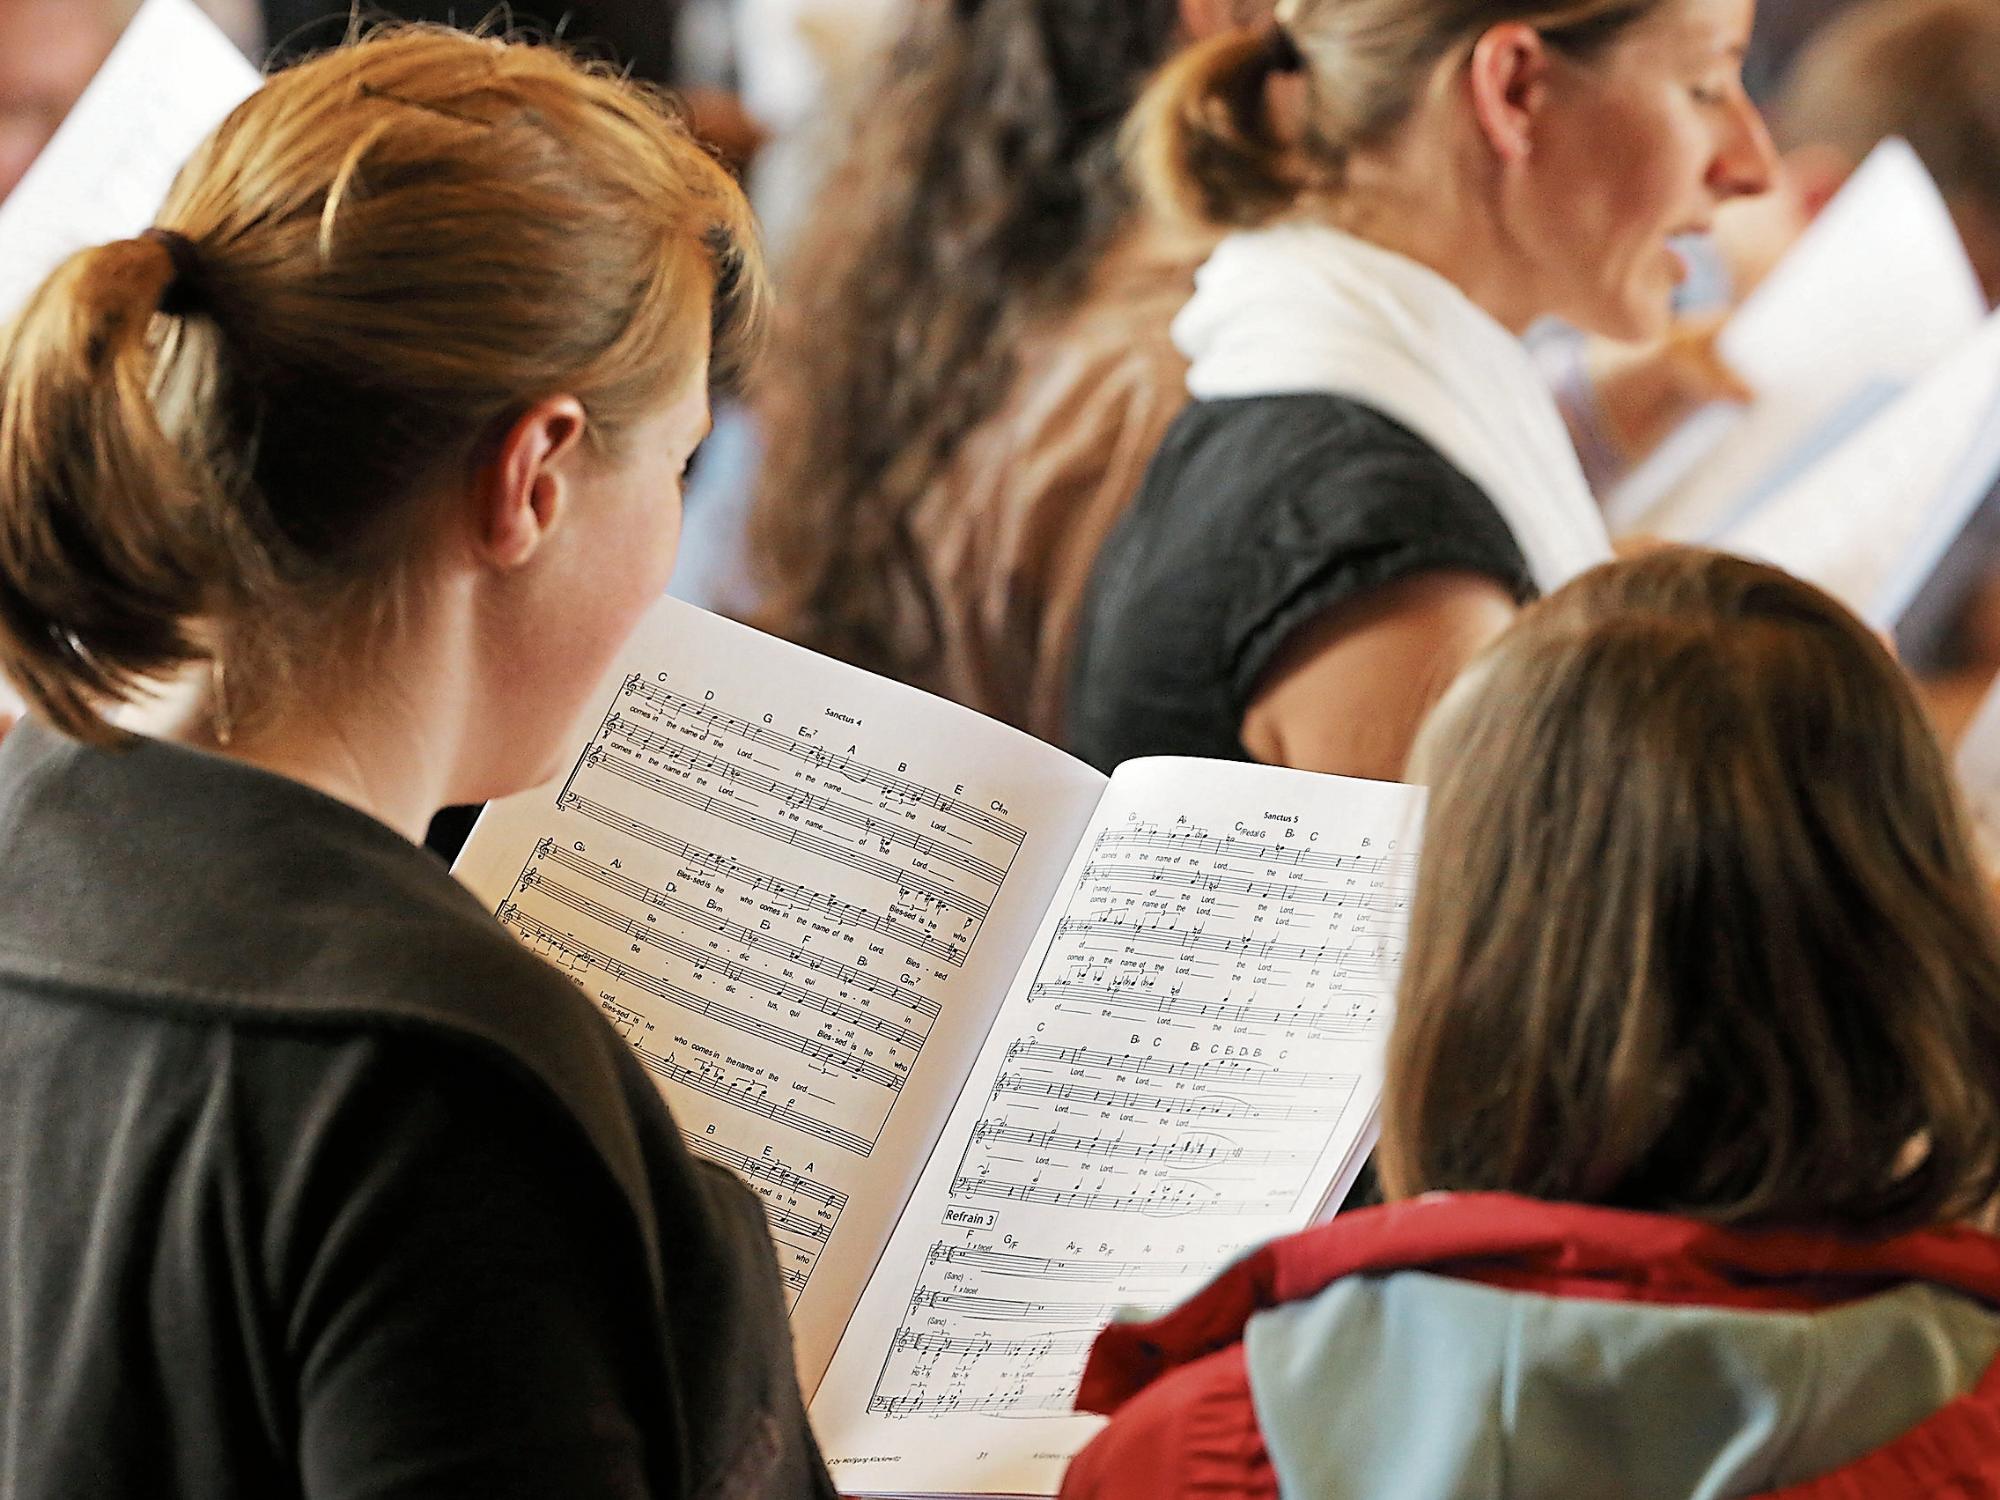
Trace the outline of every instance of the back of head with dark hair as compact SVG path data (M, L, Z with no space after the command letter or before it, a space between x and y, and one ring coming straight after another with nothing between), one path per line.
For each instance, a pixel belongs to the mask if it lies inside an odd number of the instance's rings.
M1073 303L1092 267L1129 220L1132 200L1115 147L1118 128L1145 80L1177 43L1179 0L938 0L911 7L905 29L861 103L844 157L825 187L790 262L786 310L766 372L769 443L751 532L759 573L771 596L763 618L780 633L879 671L919 676L939 644L930 585L911 538L910 515L967 434L998 405L1014 376L1012 350L1027 326Z
M1968 1213L2000 1191L2000 938L1942 755L1900 670L1872 634L1828 596L1771 568L1715 554L1680 549L1596 569L1536 606L1448 694L1421 736L1412 769L1433 791L1389 1065L1381 1163L1392 1192L1476 1188L1691 1215L1730 1225L1816 1227L1879 1235Z

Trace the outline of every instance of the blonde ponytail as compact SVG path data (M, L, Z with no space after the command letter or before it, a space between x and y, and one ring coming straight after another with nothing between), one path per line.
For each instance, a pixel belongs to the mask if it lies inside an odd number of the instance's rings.
M203 606L203 582L213 566L201 519L216 512L211 480L163 430L153 401L155 316L177 273L174 259L164 242L144 237L100 246L74 254L36 293L0 344L0 675L12 680L37 712L74 737L100 743L115 738L94 703L127 696L138 681L200 658L202 650L189 626Z
M1283 30L1275 30L1235 30L1193 45L1167 65L1141 96L1126 127L1126 150L1144 198L1155 213L1184 225L1254 228L1290 208L1304 185L1299 152L1280 137L1267 97L1272 76L1294 63Z
M495 434L537 399L564 392L584 404L590 440L606 453L699 368L727 369L747 350L767 294L749 211L740 190L661 97L555 47L506 44L437 27L388 28L276 75L231 115L182 171L155 231L76 255L51 277L0 341L0 668L50 721L81 740L116 739L100 712L150 679L209 657L228 678L230 717L239 727L294 683L361 671L404 598L406 571L445 491L466 481Z

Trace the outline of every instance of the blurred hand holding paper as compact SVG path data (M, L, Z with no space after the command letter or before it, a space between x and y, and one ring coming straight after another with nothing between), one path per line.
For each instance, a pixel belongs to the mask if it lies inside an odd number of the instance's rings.
M1773 562L1833 593L1878 629L1893 626L2000 475L2000 314L1995 315L1969 340L1884 410L1714 540L1722 548Z

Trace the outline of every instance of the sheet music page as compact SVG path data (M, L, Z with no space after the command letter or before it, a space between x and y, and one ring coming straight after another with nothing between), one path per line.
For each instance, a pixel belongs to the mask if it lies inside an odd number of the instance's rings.
M1718 352L1758 395L1748 408L1713 406L1691 418L1682 441L1670 439L1653 461L1640 466L1607 504L1621 530L1683 541L1705 541L1735 521L1860 425L1980 326L1986 303L1943 199L1908 143L1891 139L1873 151L1770 275L1744 302L1719 335Z
M75 249L137 234L153 222L179 168L229 112L260 85L260 74L191 0L146 0L80 100L16 189L0 206L0 324L11 318L47 275Z
M1893 624L1944 555L2000 473L2000 313L1884 413L1722 536L1716 545L1775 563L1831 592L1878 629Z
M843 1492L1053 1494L1068 1460L1102 1422L1068 1412L1092 1336L1122 1308L1158 1312L1194 1290L1246 1248L1305 1225L1372 1127L1423 796L1419 789L1246 764L1165 759L1130 762L1118 770L815 1399L811 1418Z
M1106 782L1093 768L980 715L667 599L648 617L595 701L574 762L550 785L488 807L455 871L519 939L568 974L613 1020L662 1089L692 1150L739 1172L764 1199L778 1250L806 1390L815 1385Z

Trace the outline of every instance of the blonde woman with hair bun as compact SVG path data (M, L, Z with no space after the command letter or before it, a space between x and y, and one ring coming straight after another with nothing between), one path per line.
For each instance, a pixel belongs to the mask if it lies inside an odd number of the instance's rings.
M1174 327L1194 401L1168 433L1129 512L1098 554L1083 615L1068 707L1071 746L1105 768L1142 753L1229 756L1378 777L1398 776L1418 721L1447 681L1528 600L1609 556L1608 539L1556 408L1518 336L1544 315L1624 340L1659 335L1683 267L1668 241L1706 226L1719 203L1768 186L1772 148L1739 78L1755 0L1284 0L1273 28L1217 37L1174 60L1145 93L1127 130L1131 157L1149 203L1181 221L1226 231Z
M416 843L434 810L534 786L559 763L569 724L673 565L684 467L707 429L709 377L739 354L765 296L754 232L740 191L657 97L561 51L415 27L381 32L276 76L225 120L181 175L154 229L67 260L0 339L0 668L31 706L0 754L0 1486L12 1500L122 1496L505 1497L827 1496L833 1492L802 1411L776 1263L759 1201L735 1178L692 1158L631 1050L571 982L519 945ZM179 706L133 733L134 710L165 682Z

